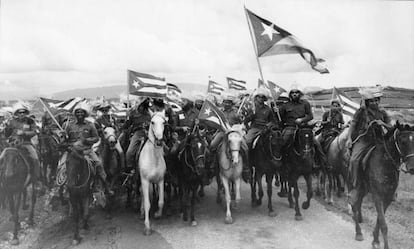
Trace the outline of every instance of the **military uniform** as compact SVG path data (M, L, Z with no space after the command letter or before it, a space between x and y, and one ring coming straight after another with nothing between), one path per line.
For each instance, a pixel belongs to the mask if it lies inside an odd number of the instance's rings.
M311 109L310 103L306 100L302 99L297 100L299 101L290 101L281 106L280 111L281 118L285 128L284 129L282 135L283 135L283 139L285 143L290 145L293 141L293 137L298 125L295 122L297 118L302 118L302 124L306 124L309 121L313 119L313 115Z
M268 106L264 104L263 106L256 106L255 111L255 113L249 113L246 117L244 121L244 123L247 127L249 122L251 122L250 128L249 129L246 135L246 143L250 148L253 142L253 141L258 135L269 123L274 122L274 115L272 109Z

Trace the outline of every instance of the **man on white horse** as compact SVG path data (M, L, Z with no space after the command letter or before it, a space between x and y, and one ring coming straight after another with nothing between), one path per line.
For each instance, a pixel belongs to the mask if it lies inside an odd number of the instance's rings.
M96 120L96 125L98 133L101 138L102 141L103 137L104 139L103 132L106 127L110 127L114 128L118 133L118 127L115 120L112 115L111 116L109 112L112 106L109 103L105 102L96 107L98 108L96 109L102 113ZM119 160L121 168L125 168L125 157L124 152L119 142L120 141L117 141L114 147L117 152L119 156Z
M147 131L149 127L151 120L151 116L149 111L150 105L150 98L142 98L131 111L128 118L123 127L123 129L131 132L127 132L126 135L133 133L132 137L130 138L130 142L126 154L126 168L129 170L135 169L138 161L137 153L139 153L142 148L147 137Z
M75 150L82 153L89 159L93 162L96 174L101 180L106 192L111 195L114 193L110 190L106 182L106 175L101 161L92 148L93 144L99 141L99 136L94 124L84 119L89 115L89 107L87 103L82 103L77 105L73 111L76 120L68 124L65 130L68 137L68 144Z
M248 113L244 121L245 126L248 127L249 122L251 122L250 127L245 137L248 147L251 151L254 139L260 134L263 129L270 125L274 124L274 115L272 109L264 103L269 97L269 91L264 88L260 87L255 90L253 96L254 106L255 110L248 110ZM243 180L250 181L251 175L251 171L250 167L243 170Z
M19 102L14 105L13 109L14 117L6 124L5 131L5 137L11 139L19 145L23 149L25 153L21 153L30 165L31 169L31 174L36 184L39 191L43 191L43 185L41 181L40 174L40 164L37 152L32 143L31 138L37 135L37 127L34 120L28 116L30 112L29 107L25 104Z
M226 94L223 99L223 108L222 110L224 115L231 126L237 124L241 124L241 116L236 112L238 111L234 108L235 100L235 96L231 94ZM210 167L210 175L214 175L215 170L217 167L217 150L219 145L222 141L225 134L223 131L218 131L215 135L210 144L211 155L213 156L212 164L211 162ZM245 158L245 163L244 168L248 168L244 170L246 172L244 178L247 183L248 177L249 172L248 167L248 147L246 142L243 139L241 145Z
M381 87L376 87L361 89L360 92L361 96L364 101L364 105L359 108L354 115L349 128L349 136L347 144L349 145L351 150L349 168L350 172L351 188L350 197L351 203L354 203L357 198L356 193L356 189L360 187L361 181L360 176L361 166L360 166L362 159L375 144L374 133L368 133L368 125L373 121L380 121L385 126L389 125L391 120L386 111L379 107L380 97L383 95Z

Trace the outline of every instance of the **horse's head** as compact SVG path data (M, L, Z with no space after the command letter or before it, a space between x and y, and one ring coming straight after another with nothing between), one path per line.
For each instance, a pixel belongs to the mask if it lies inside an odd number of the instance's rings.
M197 176L206 176L206 160L207 146L202 138L197 133L195 134L191 134L188 140L187 145L187 150L189 151L189 155L191 158L190 160L186 159L186 160L191 162L185 162L194 166L194 171Z
M105 142L109 144L110 148L114 148L117 142L116 130L112 127L108 126L103 131L103 137L105 141Z
M226 138L228 151L230 154L230 158L233 165L237 165L239 162L239 155L241 147L241 143L243 138L243 131L241 130L232 129L226 133Z
M28 167L29 167L24 160L18 149L9 147L4 150L1 154L0 159L0 169L4 170L4 177L9 178L14 177L21 174L27 174L28 172Z
M155 145L160 146L162 145L162 142L164 134L164 126L166 122L165 111L165 110L154 112L150 110L149 110L151 117L151 122L148 135L150 140L154 142Z
M263 137L263 141L262 145L266 155L269 155L271 160L276 163L276 162L280 162L281 164L282 156L282 149L284 145L284 142L281 130L277 127L272 127L267 130Z
M313 136L313 130L310 128L301 128L296 132L295 139L295 150L304 157L311 157L313 161L314 148Z
M393 136L395 141L395 145L401 159L404 163L405 165L406 171L412 174L414 174L414 127L412 126L406 125L402 125L397 122L395 126L395 131L394 129Z

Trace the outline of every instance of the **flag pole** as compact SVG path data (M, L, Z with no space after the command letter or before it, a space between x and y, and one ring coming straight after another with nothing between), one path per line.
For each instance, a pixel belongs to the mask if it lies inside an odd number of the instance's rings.
M127 104L126 108L127 108L126 114L127 116L126 118L128 118L129 111L130 109L129 92L129 88L130 88L129 84L130 80L129 70L127 68L127 86L126 84L127 88Z
M264 79L260 62L258 56L257 46L256 45L253 36L251 25L249 21L249 17L248 16L246 7L244 5L244 7L246 18L248 25L252 42L256 56L256 58L259 70L260 75L263 82L266 86L266 83Z
M63 131L63 129L54 116L49 109L45 104L41 98L39 98L40 101L48 113L51 117L52 119L56 124L61 131Z

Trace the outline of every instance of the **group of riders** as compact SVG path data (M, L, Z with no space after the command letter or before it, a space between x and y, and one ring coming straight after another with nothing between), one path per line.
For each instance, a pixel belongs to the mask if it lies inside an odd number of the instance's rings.
M103 132L106 127L112 127L120 134L119 141L115 146L119 156L119 164L125 172L135 172L139 154L146 140L148 130L151 120L150 110L165 110L168 129L170 136L176 142L171 144L165 144L167 150L173 153L181 150L188 134L195 125L202 125L202 121L197 119L203 103L202 99L191 100L183 99L181 112L176 113L163 99L141 98L129 111L125 122L121 123L110 114L112 106L108 103L104 102L94 108L100 113L93 123L86 118L91 114L91 107L84 103L76 106L73 111L72 117L61 123L59 119L46 112L42 120L42 128L37 127L35 120L30 115L30 109L25 105L17 104L13 111L13 117L5 122L4 137L11 145L17 146L30 166L32 176L38 183L39 189L44 187L41 181L41 167L37 150L32 142L32 138L40 133L49 134L58 134L65 140L58 148L69 148L80 152L94 162L96 178L101 180L108 194L113 194L112 190L105 184L106 174L100 158L93 149L93 145L103 138ZM271 98L266 88L257 88L252 95L252 104L246 112L240 112L241 108L236 108L237 96L225 93L222 104L222 111L230 125L244 124L247 132L241 146L244 155L247 159L252 148L254 139L267 127L276 126L281 129L286 151L293 141L296 130L302 127L308 127L314 118L310 103L303 97L304 93L297 86L289 90L285 97L280 97L276 104L269 105L265 103ZM386 112L379 107L382 92L380 87L372 87L360 92L363 100L361 106L349 124L345 124L340 101L335 99L331 101L331 108L323 114L321 133L323 138L319 141L314 139L316 165L323 167L327 164L324 150L331 140L341 132L345 125L349 125L349 137L348 142L350 154L349 173L353 189L358 188L362 157L373 144L373 134L367 133L368 125L372 120L380 120L386 125L390 124L390 119ZM218 130L213 132L211 137L207 139L212 157L211 163L207 167L212 177L217 169L216 151L224 136L225 132ZM252 171L250 163L244 163L242 177L245 182L251 181Z

